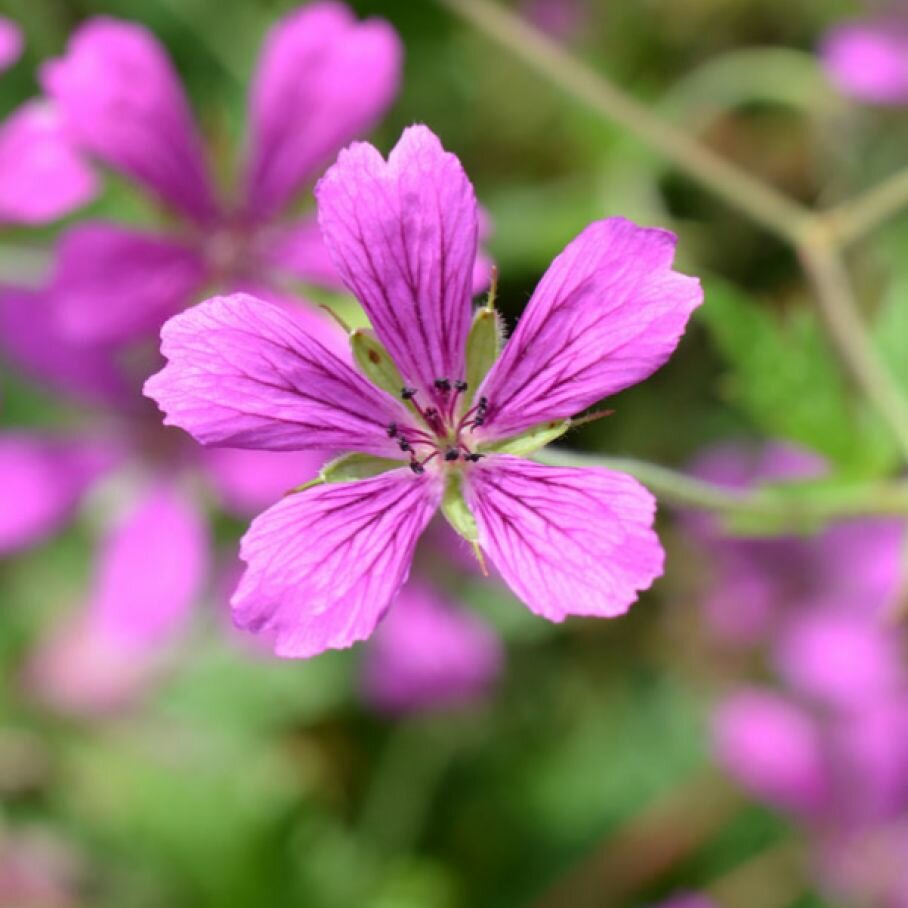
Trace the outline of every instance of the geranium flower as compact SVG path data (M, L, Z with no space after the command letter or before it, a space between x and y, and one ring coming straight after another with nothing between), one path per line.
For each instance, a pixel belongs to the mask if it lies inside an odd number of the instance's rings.
M427 128L418 126L407 129L386 162L372 145L358 142L345 151L316 187L320 226L339 272L370 318L378 339L363 353L360 372L288 318L281 308L243 294L212 299L170 320L161 332L168 365L145 385L172 424L184 428L202 443L273 450L324 449L364 454L341 463L329 479L384 472L317 486L282 500L255 520L242 543L241 556L249 565L232 602L238 625L272 636L278 655L302 657L368 638L406 578L416 541L441 505L452 524L496 565L504 580L533 611L556 622L568 615L620 615L661 572L664 553L652 528L655 500L634 478L611 470L550 467L519 457L568 429L571 415L649 375L669 357L702 295L698 281L671 270L676 238L664 230L644 229L618 218L593 223L552 263L500 357L491 311L480 311L471 327L471 288L479 228L474 191L460 164Z
M370 128L391 103L397 91L401 62L401 46L395 31L382 20L357 21L345 5L327 0L293 11L273 28L266 40L251 92L249 138L239 196L221 199L207 167L202 141L177 75L159 41L141 25L106 17L92 18L75 30L65 56L42 67L42 85L82 150L98 162L126 176L163 203L172 217L164 233L152 233L102 221L77 224L61 237L51 291L64 331L84 342L123 342L156 335L162 322L215 286L281 295L296 281L337 287L337 281L313 219L295 215L291 207L342 146Z
M0 73L14 65L21 55L23 44L22 33L15 22L0 15Z

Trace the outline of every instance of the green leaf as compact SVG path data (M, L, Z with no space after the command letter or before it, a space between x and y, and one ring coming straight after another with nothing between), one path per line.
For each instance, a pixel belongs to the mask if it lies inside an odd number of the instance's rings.
M895 453L884 426L848 386L813 312L807 307L776 313L725 282L712 278L707 281L705 303L699 314L727 362L730 376L725 388L728 397L749 414L756 424L771 435L796 442L820 453L849 475L873 475L889 469L895 463Z
M357 328L350 333L350 343L354 358L361 370L373 384L397 398L405 384L389 353L377 338L373 330L368 328Z
M469 393L474 394L500 354L503 340L503 326L499 315L495 309L485 306L476 312L468 337L466 351L466 379Z
M460 473L452 472L448 478L442 501L442 512L452 527L462 538L475 545L478 541L478 532L475 519L464 498Z
M561 437L571 426L571 419L552 421L538 425L519 435L492 444L482 449L497 453L514 455L523 457L528 456Z

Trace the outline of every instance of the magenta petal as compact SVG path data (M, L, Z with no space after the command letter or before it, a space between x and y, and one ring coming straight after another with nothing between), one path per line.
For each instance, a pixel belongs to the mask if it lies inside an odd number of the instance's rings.
M463 378L465 342L470 323L473 273L477 250L477 205L472 187L457 157L445 152L436 136L423 125L407 128L386 162L372 145L358 143L345 150L316 187L320 225L342 278L364 307L373 326L406 379L429 390L436 378Z
M201 143L181 85L167 54L153 34L139 24L98 16L83 23L72 35L64 57L44 64L40 77L47 94L58 104L79 145L111 167L136 180L176 210L197 221L208 222L215 216L216 205L206 172Z
M345 648L369 636L408 576L416 541L438 507L442 491L440 480L431 474L418 476L403 468L361 481L319 486L284 499L255 519L241 543L241 557L248 567L232 600L235 624L273 639L277 656L307 658L330 648Z
M583 469L550 467L513 457L492 455L478 463L470 472L466 484L467 501L476 517L480 544L512 590L536 613L553 621L561 621L568 615L615 616L623 613L662 571L664 552L652 527L656 504L651 494L629 475L598 468Z
M739 693L725 701L717 711L713 721L716 758L729 774L753 794L779 808L797 813L816 814L826 807L828 795L828 781L824 764L824 750L819 730L808 714L778 695L754 690Z
M65 130L59 112L51 105L37 100L23 105L0 124L0 223L40 224L54 220L88 202L96 192L97 185L93 171L81 158Z
M287 309L243 294L213 298L171 319L162 329L162 352L170 363L146 383L145 393L159 404L166 416L165 423L185 429L203 444L272 450L301 450L356 451L401 458L401 452L388 436L387 427L392 422L406 422L409 417L401 404L374 386L309 332L306 326Z
M79 396L108 403L123 400L127 393L123 377L116 364L113 353L109 348L89 348L61 335L49 295L44 292L20 288L0 288L0 352L26 374L64 394Z
M830 79L840 91L859 101L883 105L908 105L908 30L903 23L882 20L843 24L831 30L825 38L821 52L825 69Z
M13 20L0 16L0 73L14 65L20 57L23 47L23 40L21 30Z
M544 421L572 416L605 397L641 381L665 363L677 345L693 309L703 300L699 281L671 270L676 240L669 231L639 227L618 217L591 224L556 258L540 282L503 353L486 378L479 392L490 400L483 433L488 437L507 437Z
M85 343L118 343L157 333L166 318L191 304L203 286L206 278L204 261L194 248L167 238L126 229L110 224L90 222L72 228L63 235L57 248L57 259L50 292L62 332L74 340Z
M225 508L238 515L252 516L274 503L289 491L314 478L325 461L325 456L317 452L307 451L274 452L225 448L201 449L203 461Z
M116 459L116 451L102 443L16 432L0 433L0 555L33 545L57 530L70 518L83 493L101 474L111 467Z
M465 704L483 695L500 672L503 656L501 643L491 628L476 615L458 608L448 602L433 588L423 583L411 581L399 593L367 648L364 657L362 681L365 697L381 711L398 712L439 709Z
M252 146L248 180L249 212L259 218L271 217L282 208L308 183L314 179L342 146L370 130L391 103L399 85L402 51L396 32L386 23L377 19L359 23L344 4L332 2L314 2L292 12L274 27L266 40L251 99Z
M286 228L276 228L276 235L270 240L267 254L270 264L275 268L302 282L332 289L343 289L343 283L334 265L315 218L309 218L298 221Z
M168 647L172 645L183 630L192 607L202 591L207 574L209 541L205 521L192 505L174 489L162 485L150 489L112 530L102 542L89 606L74 624L66 627L39 653L31 669L32 681L43 697L62 710L77 712L96 712L120 706L143 690Z

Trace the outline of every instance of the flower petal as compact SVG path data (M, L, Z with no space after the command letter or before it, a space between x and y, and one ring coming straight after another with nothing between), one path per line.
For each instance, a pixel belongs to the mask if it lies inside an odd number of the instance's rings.
M491 455L471 469L465 483L466 499L476 519L480 543L512 590L536 613L557 622L572 614L612 617L623 613L663 570L663 551L652 526L656 502L647 490L629 475L598 468L579 469L550 467L513 457Z
M703 300L698 280L671 270L676 238L668 231L640 227L616 217L591 224L556 258L540 282L502 355L488 374L479 392L489 400L483 435L488 438L508 437L542 422L572 416L605 397L643 380L663 364L674 350L694 308Z
M114 358L114 351L106 347L87 347L61 335L50 296L44 292L15 287L0 287L0 352L26 374L63 394L80 396L109 403L123 401L130 393Z
M231 448L210 448L201 450L209 476L214 483L224 507L233 513L245 516L253 516L277 501L290 490L314 478L325 461L325 455L316 452L306 451L276 452L247 450Z
M165 319L193 302L205 283L206 271L204 259L191 247L164 237L121 228L111 224L91 222L74 227L63 235L57 248L57 259L50 291L62 332L74 340L85 343L117 343L157 334Z
M120 707L145 689L165 653L184 629L190 610L202 591L207 572L209 539L203 518L177 490L161 484L150 489L108 533L99 552L91 601L85 611L62 629L39 652L30 669L31 681L44 699L65 712L93 713Z
M386 162L373 146L360 142L346 149L316 187L321 229L343 280L362 303L375 330L406 379L430 392L435 378L463 379L465 344L470 322L473 273L477 251L477 206L473 189L456 156L445 152L436 136L423 125L407 128Z
M332 289L344 289L344 285L334 265L315 218L307 218L298 221L277 233L270 243L267 254L269 262L272 266L303 282Z
M406 423L409 417L401 404L376 388L315 337L298 318L285 308L242 294L213 298L171 319L162 329L162 351L170 363L146 383L145 393L159 404L166 416L165 423L185 429L203 444L271 450L297 450L360 451L381 456L401 457L401 451L386 434L390 422Z
M36 544L60 528L71 516L83 493L103 473L111 467L116 459L116 451L102 443L16 432L8 432L0 434L0 523L0 555Z
M842 93L862 102L884 105L908 105L908 31L902 23L883 20L875 21L869 20L844 23L831 30L824 39L821 54L827 75L833 83Z
M201 143L183 89L164 48L150 31L137 24L106 17L95 17L82 24L70 39L65 56L45 64L40 72L43 88L62 110L70 130L80 145L104 163L142 184L179 212L203 224L212 220L217 209L205 166Z
M21 54L23 46L22 32L18 25L11 19L0 16L0 73L14 65L18 60Z
M95 195L97 184L94 173L78 153L64 127L59 113L53 106L43 102L31 101L23 105L0 124L0 222L33 224L40 224L54 220L87 203Z
M476 615L458 608L446 601L434 588L423 583L411 581L399 593L366 650L364 656L362 683L365 696L377 709L388 712L400 712L448 708L465 704L483 695L500 672L503 656L501 642L490 627Z
M826 806L829 793L829 781L824 763L824 751L819 729L808 713L782 697L772 693L755 690L738 692L721 704L713 719L714 748L718 762L748 791L779 808L797 813L815 814Z
M241 556L248 568L232 600L235 622L241 627L264 634L275 641L275 652L282 657L309 657L330 648L344 648L369 636L407 577L417 540L439 505L442 483L430 473L418 476L403 468L357 482L322 485L284 499L254 520L241 545Z
M333 2L314 2L291 13L273 28L265 44L251 99L252 150L248 177L249 213L261 219L271 217L320 172L342 146L367 132L387 109L396 94L400 78L402 48L395 31L381 19L358 22L344 4Z

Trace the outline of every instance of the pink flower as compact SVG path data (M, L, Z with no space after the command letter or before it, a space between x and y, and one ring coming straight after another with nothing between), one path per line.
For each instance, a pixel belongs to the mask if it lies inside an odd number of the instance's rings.
M379 710L393 713L440 709L467 704L485 694L500 671L503 656L500 642L492 630L476 616L465 612L448 602L426 583L410 580L398 594L390 611L365 649L362 681L364 696Z
M57 312L65 331L82 342L122 342L157 334L164 319L197 300L204 288L214 285L282 297L296 281L337 286L337 280L313 219L294 215L291 207L343 145L370 128L393 101L399 81L402 51L395 31L382 20L357 22L345 4L323 0L292 12L268 34L251 92L249 132L241 194L235 199L220 199L208 169L203 144L179 80L161 44L142 26L106 17L90 19L73 34L65 56L42 67L42 83L82 150L100 163L128 177L163 203L176 218L165 236L102 222L81 223L62 236L52 289Z
M0 16L0 72L5 71L16 63L21 55L23 46L22 34L17 24L6 17Z
M54 220L83 205L95 194L96 186L94 175L75 149L56 108L46 102L34 100L22 105L0 124L0 223L42 224ZM14 21L0 17L0 72L12 66L20 57L23 42L21 32Z
M712 630L723 641L750 645L776 634L793 616L813 608L836 609L854 613L882 615L891 607L900 591L905 524L901 521L888 519L866 519L838 522L813 536L755 537L728 536L711 519L696 515L688 523L711 560L712 578L703 605ZM760 449L732 443L718 446L699 456L691 470L702 478L739 490L763 483L778 483L819 478L826 470L821 458L788 444L772 443Z
M697 281L671 270L675 237L614 218L592 224L554 261L532 297L522 321L495 363L485 357L495 335L470 346L472 279L478 232L476 199L459 162L425 126L408 128L386 162L371 145L359 143L346 150L317 186L319 222L341 277L363 305L378 335L372 363L400 373L396 399L288 318L282 309L245 295L215 298L170 320L161 334L168 365L145 386L168 418L204 444L279 450L330 449L382 458L377 476L316 486L284 500L255 519L240 550L248 568L232 601L238 625L273 636L278 655L301 658L368 638L406 578L416 541L441 504L452 523L488 555L510 587L537 613L558 622L568 615L621 615L662 570L663 552L652 529L654 500L632 477L608 470L546 467L518 456L567 429L571 415L649 375L669 358L702 294Z
M821 53L826 73L834 85L843 93L861 102L883 105L903 105L908 103L908 11L897 3L892 5L892 14L839 24L828 32L823 41Z

